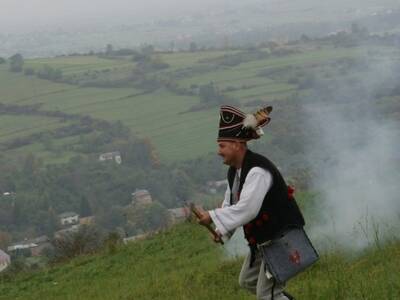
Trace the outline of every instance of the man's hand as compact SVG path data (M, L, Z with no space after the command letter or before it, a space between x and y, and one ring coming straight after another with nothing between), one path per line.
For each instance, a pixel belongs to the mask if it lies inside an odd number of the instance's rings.
M223 244L222 236L221 235L218 231L217 229L216 231L216 235L213 235L213 240L215 243L219 243Z
M199 224L206 226L211 224L212 222L212 220L208 211L203 210L201 207L198 207L197 209L200 215L198 220Z

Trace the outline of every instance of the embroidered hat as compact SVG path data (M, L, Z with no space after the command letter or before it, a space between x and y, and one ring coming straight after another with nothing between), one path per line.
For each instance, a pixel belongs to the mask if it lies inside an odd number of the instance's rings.
M253 114L246 114L236 108L232 106L225 105L220 107L220 119L219 126L218 141L230 140L247 141L260 138L263 134L263 131L261 127L267 125L270 121L269 113L272 111L272 106L265 107L259 110Z

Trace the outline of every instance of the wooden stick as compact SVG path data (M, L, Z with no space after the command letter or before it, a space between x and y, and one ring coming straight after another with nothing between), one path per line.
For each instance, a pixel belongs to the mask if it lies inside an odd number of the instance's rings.
M214 229L208 224L209 225L204 225L208 230L214 237L214 239L223 245L224 243L222 240L222 239ZM198 210L193 203L190 203L189 208L190 206L190 209L197 218L200 219L202 216L200 212Z

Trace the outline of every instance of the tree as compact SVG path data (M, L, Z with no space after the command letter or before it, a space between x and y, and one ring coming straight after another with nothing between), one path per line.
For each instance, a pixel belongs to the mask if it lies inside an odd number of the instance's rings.
M190 45L189 50L190 48L190 52L196 52L198 49L197 44L195 42L191 42Z
M128 222L128 224L133 225L136 230L140 229L145 232L162 228L168 225L168 214L166 209L161 203L157 202L152 203L147 205L143 205L133 206L128 209L126 214Z
M42 79L45 79L54 81L61 80L63 75L61 69L56 69L50 66L46 65L44 65L42 69L37 72L37 76Z
M369 35L368 29L364 27L362 27L356 23L352 23L351 26L351 33L360 37L365 37Z
M24 74L28 76L34 75L35 74L35 70L32 68L25 68L24 70Z
M18 53L9 58L10 62L10 71L15 72L21 72L23 69L24 60L22 55Z
M32 153L29 153L25 158L24 162L23 163L23 173L29 177L30 178L32 178L38 171L38 169L40 165L39 161L36 158Z
M97 227L90 225L81 225L78 230L79 231L67 233L60 237L55 239L54 243L55 251L55 255L56 259L66 259L70 258L84 254L93 253L99 249L103 244L104 237L102 232Z
M176 197L178 198L179 202L181 202L188 199L192 196L193 192L193 185L189 177L184 171L178 169L174 169L176 170L173 170L171 175L172 175L173 180L172 180Z
M0 230L0 249L7 249L7 248L11 241L11 236L6 232Z
M6 60L2 57L0 57L0 64L2 64L6 63Z
M106 49L106 55L108 56L113 54L113 46L111 44L107 44Z
M91 216L92 215L92 211L89 203L87 199L88 198L82 197L80 203L80 216L83 217Z

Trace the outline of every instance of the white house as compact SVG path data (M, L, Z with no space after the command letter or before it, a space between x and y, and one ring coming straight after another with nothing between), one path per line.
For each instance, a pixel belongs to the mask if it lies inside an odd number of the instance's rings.
M101 161L114 160L117 164L121 164L122 162L122 160L120 152L116 151L114 152L110 152L101 154L99 157L99 161Z
M65 212L61 214L60 213L59 218L60 222L62 226L69 225L78 224L79 222L79 216L77 213L73 212Z
M4 271L11 263L11 260L9 255L0 249L0 272Z
M31 242L27 241L28 242L22 242L16 243L8 247L7 246L7 251L10 252L16 251L18 250L29 249L39 246L35 243Z

